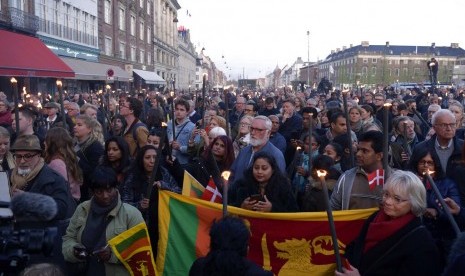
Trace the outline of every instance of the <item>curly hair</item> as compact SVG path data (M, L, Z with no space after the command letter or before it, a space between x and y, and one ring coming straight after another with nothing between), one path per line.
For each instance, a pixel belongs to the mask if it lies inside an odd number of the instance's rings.
M83 178L82 172L80 166L79 168L77 157L73 147L73 140L66 129L59 127L51 128L47 133L45 138L45 142L46 146L44 159L46 163L50 163L53 159L58 158L64 161L66 165L67 170L72 177L78 182L82 182Z

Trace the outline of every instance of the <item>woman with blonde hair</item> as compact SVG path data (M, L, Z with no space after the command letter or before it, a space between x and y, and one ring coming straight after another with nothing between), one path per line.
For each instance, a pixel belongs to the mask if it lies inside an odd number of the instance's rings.
M76 202L79 202L81 196L80 187L82 184L82 171L78 164L78 160L76 154L73 149L73 139L65 129L60 127L51 128L47 133L45 140L45 154L44 159L47 164L66 179L70 186L71 193Z
M12 153L10 151L10 132L5 128L0 126L0 171L4 171L9 172L15 167L15 161L14 161Z
M465 122L464 109L463 105L459 102L455 100L451 100L453 101L449 101L449 105L448 109L453 113L456 119L456 128L459 129L464 127L465 126Z
M79 160L78 162L83 174L83 184L81 187L81 202L89 199L90 197L88 187L90 181L89 177L97 166L101 157L104 153L104 139L101 124L95 119L86 115L81 115L76 118L76 123L74 127L74 135L77 141L74 149Z

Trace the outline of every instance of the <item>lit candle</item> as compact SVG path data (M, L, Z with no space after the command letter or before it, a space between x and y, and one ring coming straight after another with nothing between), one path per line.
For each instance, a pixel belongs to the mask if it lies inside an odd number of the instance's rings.
M342 266L341 257L339 251L338 239L337 238L336 229L334 221L331 207L329 201L329 196L328 189L326 184L325 177L327 173L325 170L317 170L317 174L320 179L322 188L324 195L324 200L326 207L327 214L332 240L334 252L336 259L336 263L337 269L339 272L343 272L342 270Z

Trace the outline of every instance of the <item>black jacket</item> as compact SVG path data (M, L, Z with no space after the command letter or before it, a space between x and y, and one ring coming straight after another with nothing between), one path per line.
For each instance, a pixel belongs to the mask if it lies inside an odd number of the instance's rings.
M398 231L386 239L381 241L364 253L363 252L368 227L379 211L369 217L362 228L360 235L346 247L345 255L349 262L358 269L361 275L385 275L408 276L412 275L433 276L440 275L439 254L432 237L428 230L423 226L420 218L415 218Z
M454 137L453 140L454 150L451 156L448 161L445 173L447 177L451 179L456 183L460 193L460 198L462 206L465 206L465 169L464 162L462 156L463 140ZM433 154L434 152L433 160L440 160L436 152L435 147L436 139L436 135L433 135L430 139L422 142L416 145L411 156L411 160L416 160L417 148L428 147Z

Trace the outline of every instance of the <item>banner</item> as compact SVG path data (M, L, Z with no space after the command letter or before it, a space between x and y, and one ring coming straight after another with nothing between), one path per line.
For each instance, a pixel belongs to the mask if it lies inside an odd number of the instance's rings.
M143 222L125 231L108 241L108 242L116 256L123 264L129 272L131 276L157 275L155 269L155 265L150 240L149 238L146 224Z
M272 270L275 275L334 275L335 265L335 259L326 212L300 213L260 213L229 206L228 212L246 219L250 225L251 232L250 247L248 258L268 270ZM208 253L209 249L209 230L213 220L222 218L222 205L165 191L160 191L159 198L159 225L160 239L158 244L157 269L158 275L187 275L190 268L195 259ZM339 211L333 212L338 238L339 247L342 255L347 244L357 236L366 218L377 209L364 209L362 210Z

